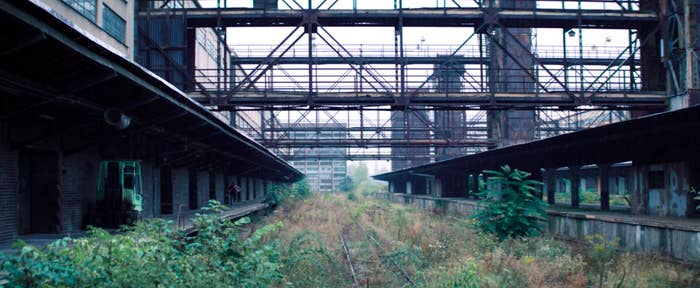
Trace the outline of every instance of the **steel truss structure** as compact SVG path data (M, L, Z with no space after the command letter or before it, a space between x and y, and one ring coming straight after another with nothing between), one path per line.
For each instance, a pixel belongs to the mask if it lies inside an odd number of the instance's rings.
M387 6L364 7L355 0L329 0L300 3L296 0L254 1L254 7L237 7L237 1L171 1L146 2L139 11L142 61L158 74L171 79L194 99L215 111L260 112L260 119L242 119L250 135L284 155L293 148L348 147L352 152L339 157L352 160L381 159L429 161L436 158L440 148L459 148L460 153L472 153L499 146L502 137L494 128L489 111L535 111L531 118L533 139L542 138L630 118L633 113L664 110L668 104L666 71L688 70L661 48L689 47L689 43L658 41L674 35L664 17L679 17L677 11L688 4L660 8L658 1L619 1L609 0L569 1L425 1L395 0ZM405 43L404 31L414 27L457 27L464 30L464 40L458 45L424 45L414 50L415 43ZM392 45L343 43L334 31L335 27L387 27L393 30ZM198 67L194 61L193 34L198 29L213 29L217 35L217 67ZM290 31L279 43L236 44L231 30L239 27L280 27ZM585 44L585 34L595 29L627 31L627 47L597 47ZM164 47L154 40L153 20L171 25L166 32L185 35L181 44ZM539 46L534 29L555 28L562 32L562 43ZM295 137L295 133L326 133L339 128L348 136L336 139ZM325 159L337 156L308 153L304 155L286 155L288 159L311 158ZM420 153L391 153L389 148L427 148ZM160 66L147 63L151 53L161 55ZM688 87L678 81L698 81L693 78L678 80L671 72L675 87ZM677 29L688 29L682 20ZM685 88L673 93L688 93Z

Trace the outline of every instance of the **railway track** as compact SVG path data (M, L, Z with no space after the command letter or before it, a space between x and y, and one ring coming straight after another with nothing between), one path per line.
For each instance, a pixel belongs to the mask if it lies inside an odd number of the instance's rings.
M396 274L404 283L403 287L416 287L416 285L404 268L396 261L392 258L388 257L380 242L363 226L359 223L352 223L342 227L340 231L340 239L353 281L354 287L361 287L360 283L364 282L367 287L369 287L367 276L356 267L358 261L353 262L352 258L360 259L359 255L352 255L352 251L349 244L350 243L348 235L349 235L352 228L357 228L360 235L364 238L366 238L374 249L366 253L373 253L381 259L381 263ZM356 239L356 241L362 241L362 239Z

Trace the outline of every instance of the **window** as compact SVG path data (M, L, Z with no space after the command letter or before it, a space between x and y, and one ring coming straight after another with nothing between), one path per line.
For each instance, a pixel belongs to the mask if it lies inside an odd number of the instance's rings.
M96 0L61 0L66 4L91 21L96 23Z
M120 42L125 43L126 24L125 20L122 18L106 5L103 5L103 21L102 25L105 32Z
M216 45L211 42L209 37L213 38L217 36L211 31L202 29L196 29L196 36L198 44L204 49L207 54L213 61L217 61L218 56L218 52L216 48ZM207 31L212 33L208 35Z

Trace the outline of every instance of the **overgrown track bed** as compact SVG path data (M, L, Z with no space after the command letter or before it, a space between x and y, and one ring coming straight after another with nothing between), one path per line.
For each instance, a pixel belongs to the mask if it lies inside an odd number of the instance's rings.
M343 226L340 231L340 237L346 259L356 287L360 287L360 282L365 283L366 287L368 283L367 273L357 273L354 265L351 259L359 259L378 258L385 268L393 272L400 280L405 282L404 286L416 287L416 285L404 268L398 263L382 248L383 244L377 240L375 235L358 222L349 224ZM369 241L369 246L373 249L350 249L350 244L355 243L357 244L365 241ZM369 263L362 263L356 262L356 264L367 267ZM353 232L354 238L348 237L350 232ZM360 255L357 253L363 253L366 255ZM351 251L355 251L354 255Z
M403 268L394 260L390 257L386 257L386 255L379 241L370 233L358 222L354 224L360 228L368 239L373 243L375 248L381 256L383 263L389 262L393 267L389 267L390 269L394 268L400 275L410 286L415 287L416 285Z
M354 285L354 287L358 288L360 287L358 281L354 266L353 266L350 254L347 243L345 234L346 234L347 226L341 229L340 234L339 236L343 247L344 254L348 263L349 268L351 273Z
M282 259L298 258L302 254L309 257L283 265L284 280L277 287L504 287L597 287L602 279L603 287L700 287L700 274L696 267L665 262L649 256L611 250L612 243L599 242L595 245L574 244L548 237L534 237L526 239L500 241L494 237L475 232L470 218L436 214L401 205L361 197L351 198L342 194L316 196L284 204L270 216L264 218L266 223L284 222L284 227L271 236L282 243ZM300 237L306 239L306 245L298 245Z

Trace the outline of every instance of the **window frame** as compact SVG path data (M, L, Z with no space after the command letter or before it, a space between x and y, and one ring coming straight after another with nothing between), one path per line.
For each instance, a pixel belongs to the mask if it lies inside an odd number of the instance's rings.
M125 45L126 39L126 28L127 24L125 19L105 3L103 3L102 19L102 23L101 27L103 31L104 31L110 36L116 40L120 43ZM123 23L122 31L118 31L123 35L114 35L112 30L107 28L107 19L108 11L114 16L121 21L122 25ZM118 36L122 36L121 40Z

